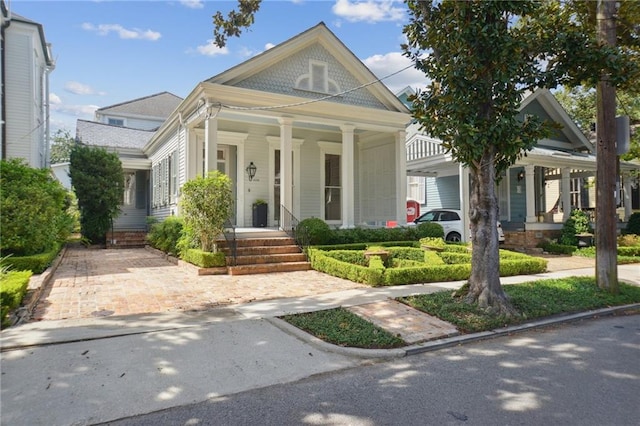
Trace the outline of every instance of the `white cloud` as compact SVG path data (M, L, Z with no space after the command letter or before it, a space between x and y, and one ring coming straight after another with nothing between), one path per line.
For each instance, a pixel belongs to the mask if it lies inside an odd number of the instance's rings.
M378 78L382 78L405 68L409 68L382 81L393 93L397 93L406 87L409 86L415 89L423 89L426 85L427 80L425 74L411 66L412 62L406 57L399 52L392 52L382 55L374 55L362 61Z
M196 9L200 9L204 8L204 5L202 0L180 0L180 3L184 6L188 8Z
M62 102L61 99L59 96L52 92L50 92L49 95L49 101L50 105L63 103Z
M105 92L101 92L97 91L90 86L79 82L73 81L69 81L65 83L64 88L68 92L79 95L99 95L101 96L106 94Z
M99 107L95 105L79 105L51 104L51 110L63 114L77 117L92 118L94 115L94 113Z
M397 2L388 0L384 1L367 0L363 1L337 0L332 9L333 13L340 17L345 19L350 22L359 22L363 21L373 23L383 21L400 21L406 18L406 8L394 6Z
M81 27L85 30L95 32L99 35L105 36L112 32L116 32L121 39L139 39L143 40L156 41L161 38L161 33L150 30L143 30L135 28L131 29L127 29L118 24L102 24L96 25L89 23L83 23Z
M276 46L276 45L272 43L268 43L266 44L265 45L265 51L270 49Z
M212 56L210 57L221 55L227 55L229 52L227 47L219 48L214 44L212 39L208 39L206 44L197 46L196 48L189 48L186 53L196 53L205 56Z

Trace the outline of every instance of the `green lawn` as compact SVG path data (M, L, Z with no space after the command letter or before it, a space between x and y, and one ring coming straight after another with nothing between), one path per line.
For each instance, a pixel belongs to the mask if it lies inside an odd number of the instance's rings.
M461 333L469 333L492 330L550 316L580 312L607 307L636 303L640 303L640 288L620 283L620 294L613 295L598 288L593 277L573 277L564 279L542 280L522 284L502 286L520 313L519 317L509 318L489 314L476 306L463 303L460 299L452 297L452 291L446 291L396 299L406 304L455 325ZM406 345L401 339L377 327L343 308L285 316L282 319L325 341L342 346L365 348L393 348Z

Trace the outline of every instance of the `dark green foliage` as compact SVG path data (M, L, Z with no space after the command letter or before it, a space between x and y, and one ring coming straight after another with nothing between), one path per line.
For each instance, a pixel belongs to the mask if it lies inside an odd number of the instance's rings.
M71 150L69 175L77 197L80 214L81 232L82 236L93 243L104 243L106 239L106 232L112 227L112 220L119 215L119 207L123 196L124 176L121 163L116 153L107 152L106 149L77 145Z
M282 319L299 328L319 338L335 345L371 349L388 349L403 346L407 344L401 339L361 318L355 314L343 308L284 316Z
M578 241L577 234L588 233L592 233L593 231L591 227L589 217L585 212L576 209L572 211L570 217L563 225L562 232L559 243L563 245L574 246L578 246Z
M71 232L73 223L72 218L66 213L70 200L67 192L58 181L53 178L49 170L41 169L35 169L28 166L21 160L0 161L0 227L2 235L0 246L3 255L10 254L22 256L41 253L53 249L58 242L64 241Z
M224 252L217 252L215 253L203 251L199 249L188 249L182 253L182 259L187 262L203 268L223 267L226 266L226 257Z
M169 254L176 256L179 254L178 243L183 234L183 229L184 223L182 217L170 216L164 220L164 221L152 224L149 232L147 238L151 246Z
M10 271L5 273L0 274L0 319L3 327L7 325L6 321L8 313L15 308L19 307L27 291L29 280L32 274L32 271Z
M640 212L635 212L630 215L630 216L625 229L625 233L628 234L633 234L640 235Z
M10 265L13 270L30 271L35 274L39 274L45 271L49 267L60 251L61 247L60 243L56 243L52 249L46 252L38 254L26 256L12 256L5 259L6 264Z
M427 238L427 237L434 238L444 238L444 231L441 225L437 223L433 222L425 222L417 225L416 228L416 239Z
M299 222L296 231L299 234L306 234L310 245L320 245L325 244L329 241L331 232L330 226L321 219L317 218L308 218Z
M565 245L552 242L548 241L543 243L539 245L545 251L552 254L570 254L574 253L577 249L577 247L572 245Z

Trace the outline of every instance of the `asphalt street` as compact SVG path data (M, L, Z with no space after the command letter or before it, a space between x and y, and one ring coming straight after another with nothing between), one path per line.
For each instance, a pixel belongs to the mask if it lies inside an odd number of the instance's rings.
M640 423L640 315L601 318L565 324L380 363L320 374L295 382L212 398L205 402L173 408L107 423L114 426L149 425L346 425L362 426L385 425L531 425L632 426Z

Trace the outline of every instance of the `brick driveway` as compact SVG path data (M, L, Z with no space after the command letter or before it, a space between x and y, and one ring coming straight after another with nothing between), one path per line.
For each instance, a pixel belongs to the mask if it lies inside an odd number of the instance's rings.
M113 315L126 315L175 311L204 310L224 305L278 298L299 297L364 287L364 285L312 271L235 276L224 275L214 276L198 276L194 269L175 265L156 253L145 249L89 249L79 245L70 245L48 285L44 289L30 321L71 319Z

